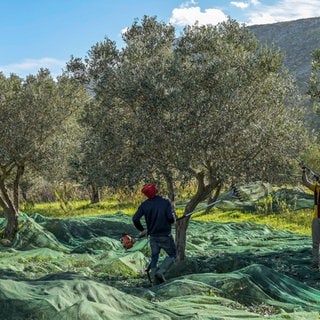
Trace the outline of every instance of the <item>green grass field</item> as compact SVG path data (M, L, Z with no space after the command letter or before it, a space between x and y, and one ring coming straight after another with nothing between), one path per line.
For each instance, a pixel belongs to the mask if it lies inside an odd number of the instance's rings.
M310 234L311 232L312 209L305 209L296 211L281 213L273 214L275 213L244 213L236 210L228 211L223 211L215 208L208 214L204 215L200 212L193 215L192 219L207 222L211 221L222 222L251 222L268 225L278 230L286 230L301 234ZM28 213L38 213L47 217L64 218L87 216L95 216L105 214L112 214L118 212L122 212L129 215L133 215L140 203L122 203L116 200L111 201L103 201L97 204L90 204L89 201L71 201L66 204L62 204L58 202L44 203L35 204L31 207L22 206L21 211ZM182 209L178 209L177 212L178 216L182 215Z

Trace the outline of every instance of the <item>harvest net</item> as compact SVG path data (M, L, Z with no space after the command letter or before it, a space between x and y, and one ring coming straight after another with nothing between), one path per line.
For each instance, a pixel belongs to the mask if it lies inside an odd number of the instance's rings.
M320 273L310 268L311 260L311 235L300 235L285 231L276 230L267 225L246 222L236 223L231 220L226 223L191 221L187 233L186 261L176 262L167 275L168 282L151 288L145 270L150 260L150 251L148 239L137 240L133 248L125 251L119 240L122 233L136 235L130 216L120 212L95 217L60 219L47 218L38 214L20 215L20 228L12 246L0 246L0 298L1 320L40 319L95 319L216 319L275 319L318 320L320 309ZM308 194L295 190L282 192L277 194L288 197L288 204L297 209L313 203ZM0 228L4 228L5 220L0 218ZM271 195L269 191L263 197Z

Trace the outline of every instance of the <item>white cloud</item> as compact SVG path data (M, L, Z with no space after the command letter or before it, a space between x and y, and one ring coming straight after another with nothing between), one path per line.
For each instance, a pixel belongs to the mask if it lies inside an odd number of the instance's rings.
M4 74L8 76L13 73L21 77L24 77L30 74L36 74L40 68L45 68L49 69L51 73L54 77L62 73L62 70L65 66L67 62L52 58L42 58L40 59L26 59L20 63L16 63L5 65L0 66L0 71Z
M170 23L181 26L192 25L197 21L200 25L209 24L215 25L223 21L227 20L227 16L221 10L217 9L207 9L203 12L201 12L200 7L192 7L188 8L182 7L184 8L176 8L172 11L172 15L170 19Z
M230 2L230 4L241 9L244 9L248 7L249 5L249 3L241 2L237 2L234 1Z
M250 3L254 6L256 6L260 4L261 3L257 0L251 0Z
M129 29L129 27L126 27L121 30L121 35L125 34Z
M194 6L198 3L197 2L196 0L191 0L187 1L181 4L180 7L181 8L185 8Z
M319 16L320 8L320 0L310 0L306 1L302 0L280 0L277 4L271 5L259 5L256 9L252 10L247 14L248 18L247 25L259 24L263 24L274 23L282 21L288 21Z

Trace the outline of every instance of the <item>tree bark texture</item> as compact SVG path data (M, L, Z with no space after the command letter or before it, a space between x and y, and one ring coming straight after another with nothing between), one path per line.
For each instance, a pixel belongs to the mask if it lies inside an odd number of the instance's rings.
M4 211L4 215L7 220L7 223L3 233L3 238L7 239L11 241L13 240L18 230L19 203L19 186L20 180L24 172L24 165L18 165L17 170L13 184L12 197L9 192L3 179L0 182L0 188L1 192L0 199L0 204Z
M7 224L4 230L3 237L5 239L7 239L11 241L13 240L18 230L18 213L16 209L14 208L8 208L4 210L5 219L6 217L7 221Z
M91 203L94 204L99 203L100 201L100 194L99 189L95 183L92 183L91 186Z
M179 261L183 261L186 257L185 248L186 250L186 240L187 230L189 222L190 217L187 217L177 221L176 226L176 239L175 239L177 251L177 260Z

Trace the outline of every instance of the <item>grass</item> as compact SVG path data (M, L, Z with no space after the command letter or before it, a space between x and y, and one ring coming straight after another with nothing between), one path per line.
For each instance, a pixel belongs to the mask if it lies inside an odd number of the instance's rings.
M211 214L199 216L194 216L195 220L207 222L251 222L261 224L265 224L272 227L277 230L285 230L300 234L311 234L311 224L313 213L313 209L303 210L287 212L285 213L272 213L268 214L264 213L245 213L237 211L229 211L213 210Z
M127 214L133 214L137 208L131 203L119 203L115 200L105 202L101 202L96 204L92 204L88 201L69 201L66 205L59 202L41 203L35 204L31 206L21 206L21 211L28 214L37 213L47 217L60 218L65 218L87 216L95 216L105 214L112 214L120 211Z
M278 230L286 230L300 234L311 234L312 209L295 211L289 211L287 210L283 213L244 213L236 210L228 211L222 211L214 207L209 214L204 215L201 212L193 214L192 219L207 222L251 222L268 225ZM28 213L38 213L44 216L55 218L83 217L94 216L109 214L113 214L117 212L121 212L129 215L133 215L138 207L139 203L128 202L126 203L115 200L103 201L96 204L92 204L88 201L70 201L66 204L62 204L58 202L44 203L35 204L31 206L21 206L21 211ZM178 217L182 214L182 208L177 210Z

